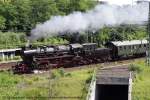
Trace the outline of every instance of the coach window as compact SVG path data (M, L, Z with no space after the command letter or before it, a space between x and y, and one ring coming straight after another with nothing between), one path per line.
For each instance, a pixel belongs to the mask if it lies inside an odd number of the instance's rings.
M136 45L134 45L134 49L136 49Z
M146 47L146 44L144 44L144 47Z
M122 47L120 45L119 49L122 50Z
M139 47L141 48L142 46L140 43Z
M124 49L126 49L126 46L124 46Z
M149 50L149 45L147 43L147 47Z

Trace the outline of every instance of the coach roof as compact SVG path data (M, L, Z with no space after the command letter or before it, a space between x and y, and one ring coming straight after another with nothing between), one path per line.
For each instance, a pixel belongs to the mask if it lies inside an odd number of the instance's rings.
M149 42L146 40L132 40L130 41L112 41L111 43L116 46L120 46L131 45L136 45L143 44L147 44Z

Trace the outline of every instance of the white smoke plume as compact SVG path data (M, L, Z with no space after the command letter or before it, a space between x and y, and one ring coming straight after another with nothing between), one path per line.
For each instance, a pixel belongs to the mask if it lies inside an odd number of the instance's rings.
M142 4L138 4L133 6L129 5L124 6L108 5L98 5L92 10L85 12L86 13L80 12L74 12L66 16L55 16L51 17L51 19L43 23L37 25L31 32L31 38L33 39L37 39L41 37L54 36L59 34L62 33L62 34L67 33L72 33L86 31L90 31L97 30L104 27L105 26L113 26L123 24L140 24L143 22L148 20L148 4L144 4L146 3Z

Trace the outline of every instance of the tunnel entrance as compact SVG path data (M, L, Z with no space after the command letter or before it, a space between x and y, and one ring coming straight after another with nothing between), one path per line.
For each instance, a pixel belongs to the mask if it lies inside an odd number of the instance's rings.
M113 84L109 85L97 84L96 87L96 97L95 95L96 99L97 100L128 100L128 85L111 85Z

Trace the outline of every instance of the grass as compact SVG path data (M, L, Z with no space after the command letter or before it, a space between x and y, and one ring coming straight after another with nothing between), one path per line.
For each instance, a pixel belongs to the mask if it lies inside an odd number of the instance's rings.
M61 68L61 69L51 71L51 77L48 72L47 72L40 74L19 75L15 75L10 72L0 72L0 100L11 100L13 96L14 97L18 97L18 98L14 98L14 100L48 100L48 98L43 98L45 97L52 96L51 100L85 100L86 95L93 71L93 69L89 68L78 70L67 71ZM143 60L139 60L141 61L136 61L128 68L136 73L135 78L133 82L132 99L133 100L150 100L150 67L146 66ZM71 98L63 98L61 97L73 97ZM73 98L75 97L80 97L78 98ZM19 98L21 97L23 97L24 98ZM27 98L30 97L32 98Z
M134 80L133 84L132 99L133 100L150 100L150 66L145 65L144 61L137 61L139 62L135 62L135 66L136 64L139 68L140 66L141 71L139 72L137 72L136 77Z
M89 85L93 70L92 68L86 68L88 69L84 69L72 71L65 71L64 69L60 69L51 71L51 77L48 72L43 73L41 74L23 75L15 75L10 72L0 72L0 100L9 100L13 98L13 99L25 100L47 100L49 99L44 97L54 97L50 99L53 100L62 100L61 96L62 97L72 97L74 98L64 98L64 100L84 100L86 96L88 88L88 84ZM76 99L73 97L80 97L82 98L76 98ZM55 98L56 96L57 98L57 99Z

